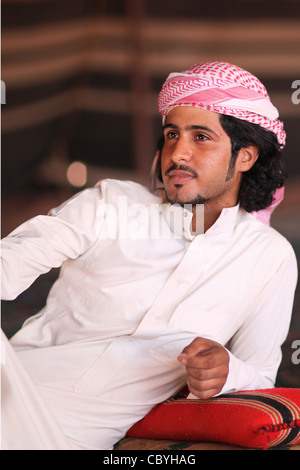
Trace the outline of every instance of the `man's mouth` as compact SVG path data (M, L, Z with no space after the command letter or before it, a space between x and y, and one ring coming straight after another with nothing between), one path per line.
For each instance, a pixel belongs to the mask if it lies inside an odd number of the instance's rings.
M174 185L180 185L188 182L197 177L197 173L193 170L192 169L181 166L179 167L175 167L174 165L168 169L165 174L170 180Z

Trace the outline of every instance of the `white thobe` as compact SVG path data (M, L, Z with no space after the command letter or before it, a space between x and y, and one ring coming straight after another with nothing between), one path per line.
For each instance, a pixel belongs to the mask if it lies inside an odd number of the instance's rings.
M14 350L9 353L28 376L26 380L31 382L27 396L28 409L35 405L30 388L35 390L51 415L54 429L56 424L65 438L65 448L108 449L124 436L130 426L145 415L153 406L175 393L185 384L186 370L177 360L178 354L197 336L209 338L227 347L230 356L229 375L221 393L247 389L267 388L273 386L281 359L281 346L288 333L297 275L297 267L294 252L288 241L272 228L258 221L238 206L224 209L215 224L204 234L191 233L191 213L184 208L161 204L161 200L139 184L105 179L93 188L84 190L46 216L38 216L23 224L2 241L2 299L13 299L32 284L37 277L54 267L61 267L60 275L51 290L43 310L29 319L11 341ZM3 425L4 441L7 447L41 448L36 436L31 443L21 437L26 435L26 428L16 430L10 421L4 394L3 401L5 421ZM10 372L8 362L3 368L8 381Z

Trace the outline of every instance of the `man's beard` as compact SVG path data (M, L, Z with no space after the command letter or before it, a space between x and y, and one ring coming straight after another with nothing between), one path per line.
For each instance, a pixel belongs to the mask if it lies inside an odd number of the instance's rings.
M175 198L176 199L171 199L166 192L166 197L167 201L171 204L176 204L182 206L186 205L190 205L194 206L198 204L203 204L206 202L206 198L205 198L199 194L192 198L188 200L182 200L181 201L180 196ZM182 165L178 165L175 163L166 171L165 175L167 176L172 170L180 170L189 172L192 175L196 177L198 176L197 173L186 165L180 164ZM179 190L184 185L178 184L174 186Z
M199 194L195 197L191 199L183 201L178 197L174 199L169 198L167 193L166 191L166 196L167 202L169 202L171 204L176 204L182 206L189 205L194 206L203 204L208 200ZM176 186L180 187L183 185L178 185Z
M169 198L166 190L166 197L167 201L171 204L176 204L181 206L188 205L194 206L199 205L203 205L209 200L203 196L199 194L187 201L182 201L178 196L174 199ZM177 169L190 172L193 175L197 177L197 173L192 169L185 165L178 165L175 163L166 171L165 175L168 175L171 170ZM235 160L232 155L231 157L225 181L229 181L233 177L235 168L236 158ZM179 189L184 185L178 184L174 186Z

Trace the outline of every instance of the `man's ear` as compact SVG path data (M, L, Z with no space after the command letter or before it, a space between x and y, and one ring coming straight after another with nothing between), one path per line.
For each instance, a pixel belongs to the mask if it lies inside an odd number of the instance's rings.
M245 172L251 169L252 165L253 166L257 159L259 155L259 148L255 145L250 145L242 148L239 152L236 162L236 170L240 172Z

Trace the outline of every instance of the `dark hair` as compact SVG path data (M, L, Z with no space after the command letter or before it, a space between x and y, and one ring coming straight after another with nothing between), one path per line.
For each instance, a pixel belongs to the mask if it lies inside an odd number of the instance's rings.
M276 134L256 124L225 115L220 115L220 122L224 130L231 139L232 155L231 157L230 168L234 167L239 150L252 144L257 145L259 149L259 156L257 160L250 170L244 172L239 193L239 201L241 206L248 212L256 211L264 209L272 203L274 194L277 189L283 186L286 177L283 158L277 138Z
M286 176L283 158L277 138L276 134L256 124L230 116L220 114L220 124L231 140L231 145L232 153L229 168L229 172L234 169L237 156L240 149L252 145L257 145L259 149L259 157L251 169L243 173L239 194L239 204L248 212L256 211L264 209L272 203L274 194L277 189L283 186ZM158 158L155 170L156 175L161 182L162 178L160 167L160 158ZM158 142L158 150L161 151L164 144L164 137L162 136Z

